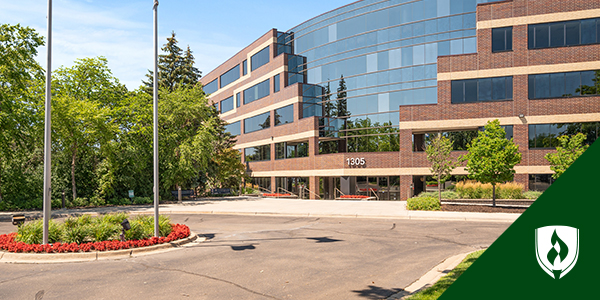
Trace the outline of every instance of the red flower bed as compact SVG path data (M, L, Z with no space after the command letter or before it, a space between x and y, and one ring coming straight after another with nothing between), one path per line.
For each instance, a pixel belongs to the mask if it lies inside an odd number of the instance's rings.
M263 193L263 196L272 197L290 196L291 196L291 194L287 194L273 193Z
M359 195L344 195L340 196L340 198L345 199L362 199L369 198L369 196Z
M148 246L165 243L188 237L190 234L190 230L188 226L181 224L172 224L172 232L166 237L152 237L147 239L141 240L122 241L116 240L97 242L90 242L81 244L71 243L62 243L58 242L51 245L31 244L27 244L23 242L15 242L16 233L4 234L0 235L0 250L5 250L10 252L33 253L40 253L44 252L49 253L80 252L101 251L125 249Z

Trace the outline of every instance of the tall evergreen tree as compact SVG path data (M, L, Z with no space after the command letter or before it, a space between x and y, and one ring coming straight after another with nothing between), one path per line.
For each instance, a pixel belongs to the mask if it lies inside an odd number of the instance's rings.
M171 92L180 87L190 87L195 85L201 77L201 73L194 65L195 59L189 46L184 52L178 45L175 32L173 30L171 37L167 38L167 43L160 49L167 54L160 54L158 63L159 75L158 73L159 89L166 89ZM143 88L145 92L152 94L153 86L153 72L149 70L149 74L146 75L148 80L143 82Z

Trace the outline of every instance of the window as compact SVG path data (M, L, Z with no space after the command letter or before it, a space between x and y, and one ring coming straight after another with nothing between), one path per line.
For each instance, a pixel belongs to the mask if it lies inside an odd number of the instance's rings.
M244 120L244 133L248 133L268 128L270 127L270 112L267 112L260 115L245 119Z
M219 111L219 103L217 102L218 103L213 103L213 107L218 111Z
M512 50L512 27L506 27L502 28L492 28L492 52L496 52Z
M269 54L270 54L269 50L270 46L267 46L251 57L251 71L253 71L269 62Z
M280 88L280 75L278 74L276 75L275 75L273 79L274 89L274 93L279 92Z
M220 108L221 106L221 113L224 113L228 111L233 110L233 96L231 96L221 101Z
M244 104L247 104L267 96L270 94L270 79L268 79L251 87L245 90L244 91Z
M553 47L559 47L580 45L600 43L600 36L598 30L600 26L600 18L590 19L540 24L528 25L528 45L529 49L535 49Z
M512 80L512 76L507 77L483 78L478 79L458 80L451 81L451 103L463 103L500 100L511 100L513 95Z
M232 123L225 126L225 131L230 133L232 136L236 136L241 134L241 125L240 121L239 121Z
M241 105L241 93L237 93L236 96L236 107L240 107Z
M242 63L242 73L243 71L242 75L244 75L242 76L247 75L247 60L244 60Z
M252 147L244 149L245 159L246 162L271 160L270 159L270 145L264 145L262 146Z
M208 83L203 87L203 91L207 94L211 94L216 91L218 90L218 83L217 79L214 80Z
M294 113L293 104L275 110L275 118L274 125L276 126L294 122Z
M545 191L552 183L553 185L554 179L552 178L552 174L530 174L529 177L529 190L534 191Z
M529 75L528 80L528 89L529 99L538 99L553 98L570 97L584 95L600 95L600 70L596 71L584 71L563 73L541 74Z
M300 142L302 143L294 142L283 142L275 144L275 149L276 155L275 159L285 159L301 157L308 157L308 142Z
M583 144L591 145L598 137L600 126L600 122L590 122L586 123L572 123L550 124L539 124L529 125L529 149L538 148L553 148L559 146L559 143L557 137L564 135L572 136L580 132L584 134L587 137Z
M240 71L239 64L231 69L220 76L220 87L222 88L227 85L236 80L240 77Z

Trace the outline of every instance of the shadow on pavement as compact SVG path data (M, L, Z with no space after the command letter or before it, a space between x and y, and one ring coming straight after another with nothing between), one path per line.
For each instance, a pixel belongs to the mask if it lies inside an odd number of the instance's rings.
M343 240L332 239L327 237L316 237L312 238L306 238L308 239L317 241L317 243L327 243L343 241Z
M250 244L249 245L239 246L230 246L232 250L236 251L253 250L257 248L254 245Z
M403 292L407 295L411 294L401 289L396 288L392 289L387 289L380 287L372 285L369 285L369 288L362 290L353 290L353 292L358 294L361 298L362 297L369 299L384 299L395 294L399 292ZM405 295L400 295L403 296Z

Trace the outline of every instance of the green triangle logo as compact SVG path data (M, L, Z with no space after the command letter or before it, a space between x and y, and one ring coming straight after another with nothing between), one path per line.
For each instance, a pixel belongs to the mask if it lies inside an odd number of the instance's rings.
M444 300L459 299L586 299L595 293L600 262L596 255L600 249L600 142L595 142L562 176L494 242L479 259L451 285L439 299Z

